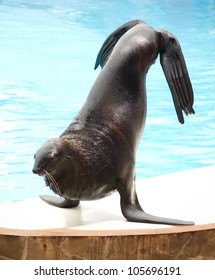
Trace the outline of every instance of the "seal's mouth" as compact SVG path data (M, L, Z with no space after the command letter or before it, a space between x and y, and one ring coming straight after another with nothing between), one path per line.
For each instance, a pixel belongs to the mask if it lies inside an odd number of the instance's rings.
M34 166L32 170L33 173L39 176L46 176L44 175L48 172L42 167Z

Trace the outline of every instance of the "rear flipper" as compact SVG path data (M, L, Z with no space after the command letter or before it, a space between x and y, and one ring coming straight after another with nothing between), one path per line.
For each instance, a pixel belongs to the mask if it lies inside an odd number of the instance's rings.
M145 213L141 208L139 204L131 205L127 205L123 203L121 203L121 206L122 212L124 216L128 221L135 222L149 223L158 224L177 225L194 225L194 222L190 221L185 221L176 219L166 218L156 216Z
M156 224L177 225L194 225L194 222L190 221L185 221L176 219L166 218L156 216L145 213L141 207L138 200L135 188L135 184L134 181L130 189L128 186L120 187L118 190L120 194L121 200L121 210L124 217L129 221L134 222L149 223Z
M40 198L47 203L54 206L61 208L70 208L77 207L79 205L80 201L76 200L71 200L60 197L51 196L47 195L41 195Z

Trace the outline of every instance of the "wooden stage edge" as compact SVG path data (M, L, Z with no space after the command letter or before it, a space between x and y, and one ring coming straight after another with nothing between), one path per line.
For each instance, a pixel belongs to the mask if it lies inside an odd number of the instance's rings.
M1 229L0 240L0 260L215 260L215 224L210 224L206 225L185 227L175 227L163 230L159 229L155 230L146 230L116 231L106 232L101 234L101 231L90 232L91 235L87 235L87 230L82 237L79 231L75 237L75 231L72 231L72 236L69 229L48 231L36 230L38 231L21 230L21 231Z
M122 236L145 235L153 235L176 234L201 231L215 230L215 223L211 223L209 224L196 225L188 226L175 226L166 228L150 229L146 229L114 230L80 230L64 228L54 229L39 229L35 230L35 229L30 230L26 229L18 229L0 228L0 235L17 236L29 236L36 237L36 236L40 237L45 236L47 237L52 236L73 237L94 236L96 237L101 236L105 237L106 236Z

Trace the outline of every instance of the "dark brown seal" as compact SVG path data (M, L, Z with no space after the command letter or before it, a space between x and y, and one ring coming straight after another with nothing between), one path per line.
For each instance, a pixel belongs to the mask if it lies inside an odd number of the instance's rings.
M154 62L159 54L164 72L172 93L174 103L179 121L184 122L182 110L187 114L193 114L193 91L181 49L178 41L172 34L166 31L158 31L141 21L137 20L124 24L111 34L104 43L97 57L95 68L100 64L103 68L94 84L84 105L74 120L59 138L51 139L40 148L35 155L34 173L44 176L47 185L57 194L62 197L41 196L43 200L53 205L61 207L72 207L77 206L80 200L86 200L99 199L108 195L115 191L119 192L121 200L121 209L125 218L130 221L139 222L169 224L194 224L190 222L153 216L144 212L139 204L135 187L135 164L136 150L144 125L146 117L146 93L145 84L147 71Z

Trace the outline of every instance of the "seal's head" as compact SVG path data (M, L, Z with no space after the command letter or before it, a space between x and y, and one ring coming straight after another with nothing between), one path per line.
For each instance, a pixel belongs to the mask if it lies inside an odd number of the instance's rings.
M33 169L33 173L40 175L44 175L43 174L44 171L51 172L56 165L60 164L63 154L63 140L59 138L52 138L54 139L50 139L41 146L34 156L35 161Z
M41 146L34 156L35 161L32 172L40 176L44 176L46 184L47 185L55 192L60 195L62 194L59 187L59 183L58 176L62 171L65 165L65 160L71 159L71 157L66 153L67 147L69 144L64 140L60 138L52 138L54 139L50 139Z

